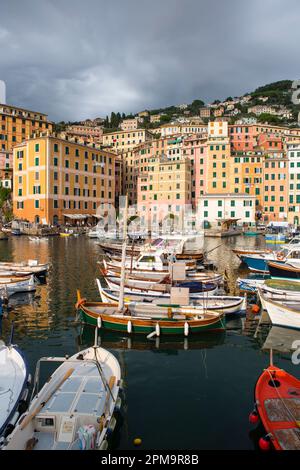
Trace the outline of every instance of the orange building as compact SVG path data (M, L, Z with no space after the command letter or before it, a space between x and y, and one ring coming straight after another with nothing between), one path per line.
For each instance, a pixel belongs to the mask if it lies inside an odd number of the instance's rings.
M47 130L52 131L53 125L47 118L46 114L41 113L3 104L0 104L0 150L11 151L16 144L20 143L30 136L33 132L43 132Z
M86 220L95 217L98 206L102 203L110 203L114 205L115 199L115 153L105 151L98 147L79 144L76 140L64 140L47 132L43 135L35 136L14 147L13 158L14 179L13 192L13 206L15 218L25 219L31 222L46 224L62 224L71 219Z

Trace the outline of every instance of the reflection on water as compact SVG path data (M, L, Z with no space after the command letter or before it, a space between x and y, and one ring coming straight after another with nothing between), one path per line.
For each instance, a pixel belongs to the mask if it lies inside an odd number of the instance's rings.
M114 440L114 448L132 449L134 437L142 437L142 449L253 449L255 440L252 436L252 427L248 423L248 415L253 405L253 390L257 377L268 364L268 348L272 342L273 329L262 327L256 334L257 320L254 315L228 319L226 332L213 333L185 338L160 338L149 341L142 337L134 337L106 332L100 334L101 345L114 353L119 359L125 381L124 404L122 414ZM93 300L99 299L94 279L99 272L96 262L100 257L96 242L85 237L51 238L46 243L32 243L25 237L16 237L0 244L0 259L14 261L37 259L42 263L51 262L51 268L46 285L39 285L35 296L28 295L12 298L12 310L3 322L3 337L8 338L12 321L15 325L15 341L24 350L33 373L37 359L42 356L71 354L94 343L94 330L89 327L80 327L75 321L76 288L80 289L83 296ZM227 271L231 293L236 293L235 279L239 276L244 276L248 273L230 249L234 247L264 248L264 237L240 237L229 239L206 239L206 250L222 245L208 255L217 264L220 272ZM274 357L275 364L300 377L300 368L291 363L290 354L279 350L280 342L288 350L291 339L280 333ZM218 424L212 427L212 421Z

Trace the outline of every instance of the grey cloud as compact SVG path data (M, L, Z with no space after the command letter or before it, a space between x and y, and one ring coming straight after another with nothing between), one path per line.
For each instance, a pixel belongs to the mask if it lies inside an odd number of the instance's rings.
M45 112L54 120L75 120L89 117L104 116L112 111L135 112L146 107L150 108L191 101L197 97L207 101L232 95L242 94L264 83L287 78L298 78L298 45L300 37L298 26L300 6L296 0L253 0L247 3L239 0L151 0L112 0L108 2L101 0L38 0L0 0L0 79L6 80L9 103Z

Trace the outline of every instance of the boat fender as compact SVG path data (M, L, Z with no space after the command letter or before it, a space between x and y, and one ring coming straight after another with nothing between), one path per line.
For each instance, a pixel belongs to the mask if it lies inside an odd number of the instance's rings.
M271 446L270 441L270 436L269 434L265 436L260 438L259 441L259 448L264 451L269 451Z
M187 336L188 336L189 332L189 326L187 322L185 322L184 327L184 335Z
M107 428L107 434L110 435L112 434L115 428L116 424L116 418L113 416L111 419L109 424Z
M251 309L252 313L259 313L260 309L260 307L256 304L254 304Z
M132 333L132 322L129 320L127 324L127 331L128 333Z
M157 336L160 336L160 328L159 323L156 323L155 330Z
M16 411L11 419L8 424L8 426L12 426L14 428L16 423L18 420L20 416L20 415L19 411Z
M277 260L281 260L280 261L284 260L284 255L280 253L278 253L277 256Z
M102 325L102 321L100 315L97 319L97 325L98 329L101 329Z
M122 405L122 401L120 397L118 397L115 404L115 409L116 411L120 411Z
M259 416L255 408L250 414L249 417L249 422L252 424L257 424L259 420Z

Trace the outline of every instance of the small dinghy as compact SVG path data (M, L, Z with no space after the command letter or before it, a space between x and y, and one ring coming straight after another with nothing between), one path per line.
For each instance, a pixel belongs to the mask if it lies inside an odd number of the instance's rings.
M106 449L108 445L107 437L115 426L116 420L113 414L120 406L119 392L121 377L120 366L117 360L109 351L97 346L96 341L94 346L75 354L68 358L61 358L55 357L43 358L38 362L34 392L38 383L40 361L62 362L45 384L32 400L28 410L19 420L14 430L8 437L3 449L8 450L73 450Z
M259 445L262 450L267 450L272 446L277 450L300 450L300 381L296 378L283 370L271 364L260 376L256 384L255 391L255 409L250 416L250 421L254 423L259 416L267 434L259 440Z
M1 447L6 437L13 429L19 417L26 409L27 405L26 403L30 378L25 360L22 354L18 348L12 345L6 346L1 340L0 345L0 430L0 447Z

